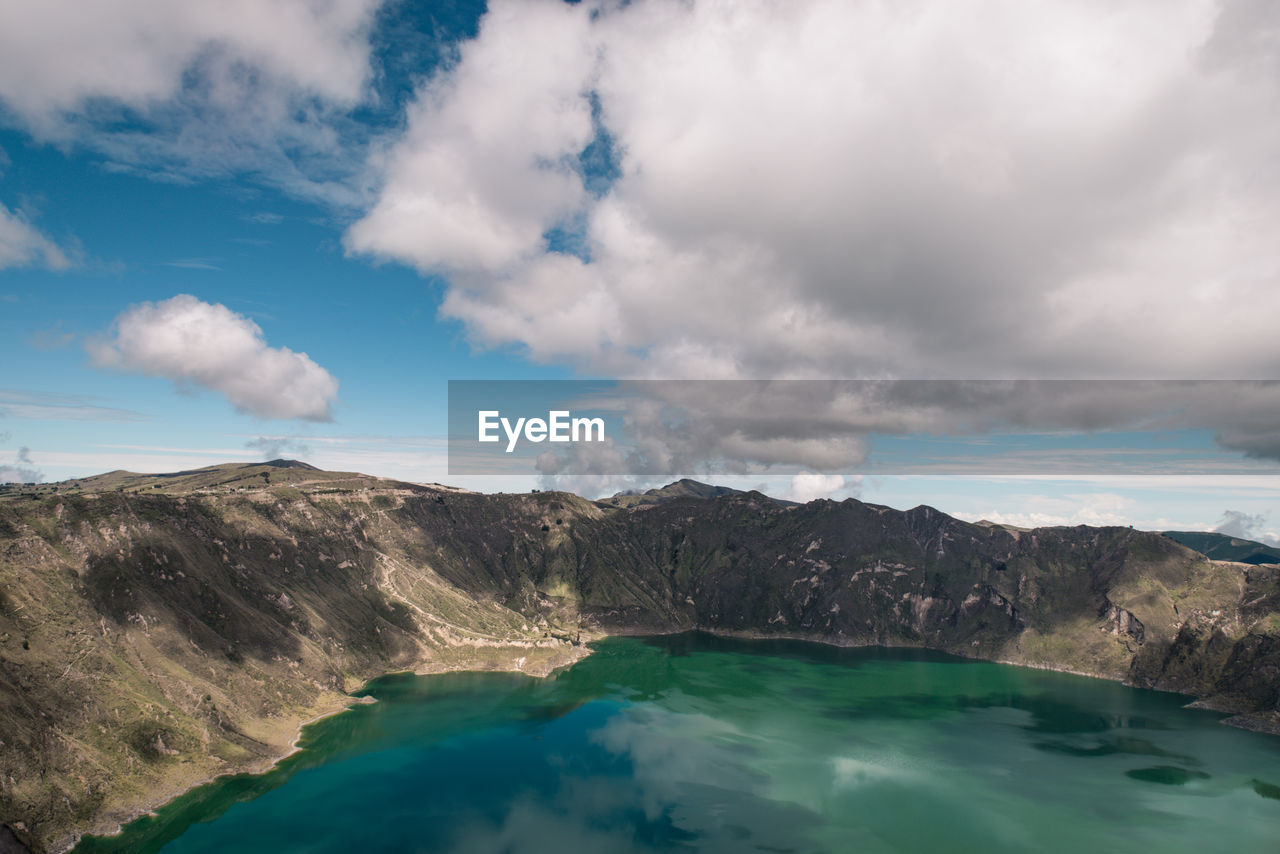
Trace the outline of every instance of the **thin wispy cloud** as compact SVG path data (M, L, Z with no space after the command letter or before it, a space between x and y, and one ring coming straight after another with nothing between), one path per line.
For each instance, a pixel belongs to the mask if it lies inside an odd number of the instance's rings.
M284 219L283 215L271 212L255 212L257 213L246 214L241 218L246 221L258 224L271 225L275 225L281 223Z
M0 203L0 269L15 267L42 266L52 270L65 270L73 265L73 256L36 228L21 213L12 211Z
M0 388L0 416L17 418L68 421L88 421L125 422L149 420L150 416L131 410L103 405L100 398L82 395L63 395L36 391Z
M161 262L162 266L184 269L189 269L215 271L222 271L223 268L213 262L217 259L197 258L185 258L183 259L176 259L171 261Z
M65 348L75 340L75 333L63 331L60 320L50 328L37 330L29 337L28 344L35 349L43 351L51 351Z

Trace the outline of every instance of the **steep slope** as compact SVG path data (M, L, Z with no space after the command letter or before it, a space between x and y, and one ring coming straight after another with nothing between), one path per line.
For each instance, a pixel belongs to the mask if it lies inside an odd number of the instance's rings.
M504 667L542 672L583 652L566 641L571 627L558 624L554 606L540 604L504 527L542 533L543 503L522 496L489 506L478 496L460 496L475 507L458 513L468 522L457 525L453 508L437 502L461 497L452 492L396 488L337 490L326 482L305 492L290 486L175 495L147 491L0 501L0 769L0 818L39 846L62 847L71 828L108 828L158 799L220 772L262 766L288 751L300 721L343 707L346 693L373 676L391 670ZM456 536L434 538L430 525L456 529ZM508 599L525 607L523 614L501 604ZM426 516L407 503L436 511ZM579 498L578 510L595 511Z
M1119 528L1055 528L1026 531L967 524L925 506L904 512L851 500L788 506L754 492L666 497L627 508L565 494L485 495L291 467L267 473L216 467L163 480L108 480L110 492L25 492L0 499L0 817L36 847L62 848L77 830L105 827L211 774L261 765L283 754L302 719L342 707L346 692L375 674L394 669L519 666L539 673L584 653L578 642L600 633L689 629L802 637L835 643L913 645L1032 665L1065 669L1200 695L1261 725L1276 721L1280 686L1280 589L1275 568L1216 563L1160 535Z

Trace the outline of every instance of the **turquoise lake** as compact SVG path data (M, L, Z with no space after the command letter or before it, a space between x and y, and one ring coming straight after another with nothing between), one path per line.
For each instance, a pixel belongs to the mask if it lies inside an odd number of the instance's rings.
M1221 726L1219 713L1182 709L1188 698L1084 678L908 650L840 649L797 642L736 641L696 635L601 641L593 655L548 679L502 674L396 675L373 681L362 692L379 700L307 727L301 750L265 775L228 777L192 791L111 838L86 838L76 852L509 852L515 854L678 851L715 852L1280 852L1280 738Z

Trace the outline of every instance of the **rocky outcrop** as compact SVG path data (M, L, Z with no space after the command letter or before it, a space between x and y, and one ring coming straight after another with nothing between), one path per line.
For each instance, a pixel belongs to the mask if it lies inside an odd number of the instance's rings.
M1138 647L1143 644L1145 637L1145 630L1143 625L1133 613L1107 600L1102 616L1104 623L1103 628L1109 631L1113 636L1126 638L1134 642Z

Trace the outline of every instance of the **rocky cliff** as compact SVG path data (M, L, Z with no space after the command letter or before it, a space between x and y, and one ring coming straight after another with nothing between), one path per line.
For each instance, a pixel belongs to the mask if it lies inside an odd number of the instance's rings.
M641 502L592 502L564 493L485 495L281 465L220 467L163 477L116 474L0 494L0 816L15 838L39 850L64 848L86 829L102 830L214 774L266 765L287 751L301 721L344 707L347 693L372 676L396 669L511 668L542 672L583 655L582 641L603 633L705 630L798 637L842 644L916 645L971 656L1085 673L1198 695L1248 726L1274 727L1280 719L1280 584L1277 567L1214 562L1161 535L1124 528L1049 528L1026 531L967 524L926 506L904 511L852 501L786 505L756 493L690 494L688 487Z

